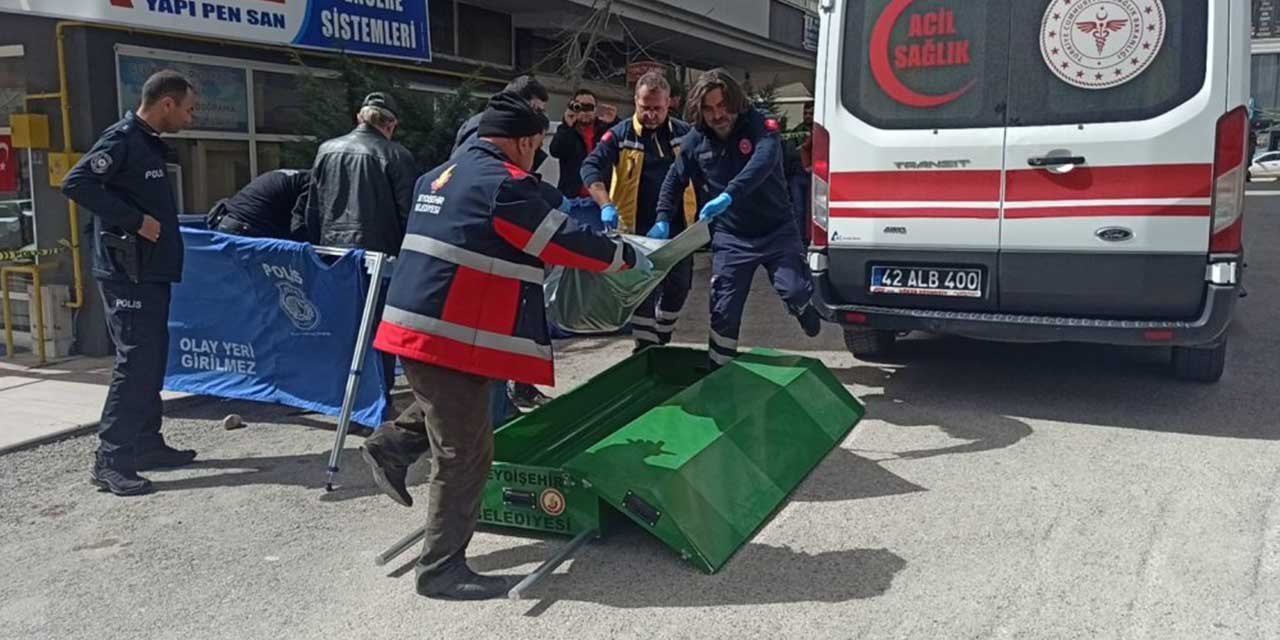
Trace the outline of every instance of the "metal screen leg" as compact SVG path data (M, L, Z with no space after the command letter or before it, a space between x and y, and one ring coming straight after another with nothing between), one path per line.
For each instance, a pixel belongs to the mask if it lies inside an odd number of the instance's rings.
M426 526L424 525L406 536L375 558L375 564L378 566L383 566L406 551L415 544L422 540L425 535L426 530Z
M560 565L574 554L591 539L597 536L598 532L594 530L588 530L579 534L555 553L533 572L513 587L508 593L508 598L512 600L520 600L525 592L535 586L548 576Z
M368 350L368 341L377 309L377 300L381 283L381 277L386 257L381 254L376 254L370 274L370 285L357 338L342 406L335 434L335 440L329 461L325 491L333 491L334 478L339 470L339 462L353 411L365 356Z
M5 341L6 351L5 358L10 359L14 358L14 344L12 326L12 319L11 304L9 296L9 273L7 269L0 269L0 300L2 298Z

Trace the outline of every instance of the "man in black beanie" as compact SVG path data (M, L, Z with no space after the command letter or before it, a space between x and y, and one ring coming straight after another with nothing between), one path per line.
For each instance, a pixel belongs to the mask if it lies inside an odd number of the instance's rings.
M505 578L477 575L466 564L466 549L474 532L493 455L490 399L494 385L509 379L534 384L554 384L553 355L546 324L542 284L545 265L554 264L601 272L621 271L649 261L629 246L577 224L565 214L546 205L531 168L549 123L516 94L502 93L491 99L482 117L475 142L458 156L417 179L408 227L373 347L401 358L416 401L425 411L425 424L394 423L382 426L366 443L362 453L379 487L398 504L412 505L405 481L408 466L429 452L432 456L424 546L416 567L416 592L427 597L472 600L500 597L512 586Z
M549 403L550 398L533 385L513 382L509 382L506 389L507 401L500 413L507 414L514 413L518 415L518 409L530 410ZM539 113L545 113L545 106L550 97L547 89L533 75L521 75L506 85L502 92L515 94L528 103L533 110ZM483 113L482 111L466 121L456 134L455 145L451 154L455 158L465 151L466 147L476 139ZM572 202L563 196L555 185L542 181L539 186L550 208L555 208L570 214ZM531 173L538 173L547 156L543 149L538 149L531 169ZM419 408L415 406L408 410L396 420L412 420L421 419Z

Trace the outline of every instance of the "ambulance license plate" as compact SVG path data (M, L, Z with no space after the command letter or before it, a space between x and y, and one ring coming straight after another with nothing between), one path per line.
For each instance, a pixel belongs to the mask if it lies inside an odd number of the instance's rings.
M869 291L876 294L979 298L983 296L983 273L981 269L965 268L886 266L873 266Z

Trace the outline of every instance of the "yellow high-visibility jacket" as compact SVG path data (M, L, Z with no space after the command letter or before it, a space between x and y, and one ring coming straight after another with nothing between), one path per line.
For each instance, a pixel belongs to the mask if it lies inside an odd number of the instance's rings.
M613 126L602 137L582 167L582 176L585 186L604 181L604 176L609 175L610 198L619 211L619 230L624 233L646 233L656 216L657 198L668 170L679 152L681 139L690 129L688 123L669 117L667 124L652 131L645 131L637 117ZM685 223L692 224L697 214L697 205L694 191L691 184L684 192L683 204ZM646 228L637 228L637 220L647 220ZM646 193L651 202L641 202L641 193ZM641 215L641 206L650 209Z

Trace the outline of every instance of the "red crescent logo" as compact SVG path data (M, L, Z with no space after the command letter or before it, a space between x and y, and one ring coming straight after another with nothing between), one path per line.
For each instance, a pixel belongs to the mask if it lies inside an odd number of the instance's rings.
M928 95L919 93L906 86L894 73L889 58L890 38L894 27L902 15L915 0L893 0L874 25L870 45L870 65L873 76L877 83L888 96L903 105L920 108L935 108L957 100L968 92L976 82L971 81L963 87L953 92L943 95Z

